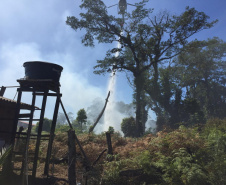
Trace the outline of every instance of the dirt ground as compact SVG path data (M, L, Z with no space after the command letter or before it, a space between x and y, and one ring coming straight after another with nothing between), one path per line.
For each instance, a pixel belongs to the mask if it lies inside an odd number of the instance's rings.
M62 179L54 177L48 177L37 178L34 180L31 179L31 176L29 176L28 179L28 184L31 185L68 185L68 181L66 179ZM3 177L4 176L0 175L0 184L3 185L22 185L23 180L22 179L19 175L13 174L9 175L11 176Z

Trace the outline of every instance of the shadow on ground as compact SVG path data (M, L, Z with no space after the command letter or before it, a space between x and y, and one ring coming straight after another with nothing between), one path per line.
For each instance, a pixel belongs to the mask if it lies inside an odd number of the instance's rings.
M37 178L34 180L33 180L30 175L28 178L28 183L24 183L24 185L28 184L31 185L68 185L68 181L66 179L62 179L54 177L49 177L43 176L43 178ZM1 172L0 174L0 185L23 185L22 177L19 175L13 174L3 175Z

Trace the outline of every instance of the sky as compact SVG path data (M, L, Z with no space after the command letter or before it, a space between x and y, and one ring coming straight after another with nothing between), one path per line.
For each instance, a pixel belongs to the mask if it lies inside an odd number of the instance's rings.
M104 58L106 51L106 45L102 44L98 44L93 48L86 47L81 44L81 36L85 33L82 31L74 31L65 23L67 16L78 16L81 11L79 7L81 0L1 0L0 11L0 86L13 86L18 85L16 80L25 77L23 63L27 61L45 61L58 64L64 68L60 78L62 96L62 100L67 112L72 112L76 115L77 111L82 108L88 108L96 98L100 98L105 99L107 95L107 90L108 82L111 77L109 75L101 76L93 74L93 68L96 64L96 60ZM217 19L220 21L212 28L199 33L193 37L202 40L216 36L226 41L226 13L225 9L226 5L226 1L222 0L150 0L147 7L154 8L154 14L162 10L166 10L172 13L179 14L183 12L186 6L194 7L199 11L203 11L213 20ZM117 73L116 88L115 97L117 101L123 101L126 103L132 103L132 89L127 81L125 74ZM6 89L5 97L13 99L17 90L15 89ZM106 5L109 6L117 3L117 0L103 0ZM117 7L113 7L108 10L112 14L117 15ZM133 4L138 1L132 0L127 0L128 3ZM133 7L128 6L127 11L132 11ZM47 111L47 118L53 113ZM26 97L24 101L30 101Z

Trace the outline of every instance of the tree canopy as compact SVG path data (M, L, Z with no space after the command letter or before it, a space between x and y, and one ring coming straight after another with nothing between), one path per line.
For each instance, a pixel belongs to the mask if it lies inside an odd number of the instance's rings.
M81 13L79 18L72 16L67 17L66 23L72 27L75 31L82 29L85 30L82 42L85 46L94 46L96 42L109 44L113 42L119 42L121 45L120 49L113 46L106 54L106 57L102 60L98 60L96 66L94 66L94 73L99 74L104 74L109 71L109 68L114 68L114 70L131 72L134 78L133 84L134 86L134 100L136 104L136 127L138 137L144 134L145 128L145 123L144 123L147 111L145 107L146 105L143 100L145 98L144 85L147 78L147 73L152 67L154 70L154 80L157 84L158 76L158 63L171 59L181 53L189 42L188 41L189 38L202 30L211 28L217 21L208 22L209 17L203 12L199 12L193 8L187 7L181 15L171 15L167 12L163 12L157 15L153 16L153 9L146 8L145 5L148 1L144 0L136 4L135 10L126 14L126 20L123 26L123 31L121 26L123 20L112 15L109 15L105 4L100 0L84 0L80 7L85 10ZM119 55L115 55L118 51Z
M82 131L82 126L87 123L87 117L85 109L81 109L77 112L77 116L76 120Z
M145 88L150 97L149 104L152 110L157 114L158 119L157 123L158 125L158 130L162 130L162 124L167 124L172 128L178 127L177 123L189 124L201 123L205 123L205 120L213 117L224 118L226 109L226 68L226 62L224 59L226 52L226 43L221 39L214 37L214 38L202 41L195 40L189 43L187 50L182 52L174 61L167 66L166 65L162 66L158 69L159 73L159 79L155 85L153 77L148 79Z
M42 131L50 132L52 121L51 119L45 118L44 117L43 122ZM36 133L37 132L38 132L39 127L39 123L38 121L34 129Z

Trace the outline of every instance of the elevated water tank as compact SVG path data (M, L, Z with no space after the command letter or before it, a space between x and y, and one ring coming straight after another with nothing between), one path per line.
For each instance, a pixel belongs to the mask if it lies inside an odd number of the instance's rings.
M23 65L25 69L25 78L28 79L51 79L57 82L59 82L59 81L63 67L59 65L52 63L40 61L27 61L29 62L25 62Z

